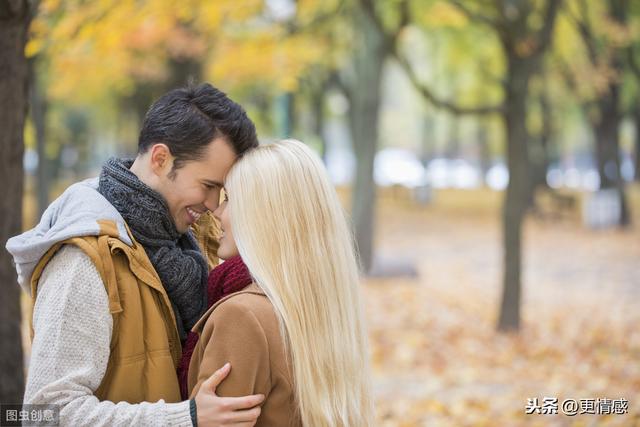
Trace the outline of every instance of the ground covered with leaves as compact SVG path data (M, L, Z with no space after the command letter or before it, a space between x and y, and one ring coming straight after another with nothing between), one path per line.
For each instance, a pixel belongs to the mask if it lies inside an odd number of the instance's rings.
M363 282L376 401L376 426L510 427L527 426L640 426L640 187L631 189L634 226L629 230L590 230L581 225L579 211L567 214L528 218L524 232L522 326L519 334L499 334L495 329L501 293L502 257L500 215L501 194L484 190L436 192L431 205L419 206L403 191L381 191L377 209L376 254L388 268L402 271L414 266L418 277L367 278ZM627 415L562 414L562 403L567 400L625 399L628 403ZM558 415L525 414L529 398L537 398L541 407L545 398L558 398ZM25 349L29 352L28 323L29 303L23 294L24 335ZM32 202L26 211L34 211Z
M528 218L524 231L522 321L519 334L499 334L495 329L502 288L502 252L499 208L502 195L489 192L438 192L429 206L416 206L404 192L384 192L379 200L376 233L377 257L389 266L411 264L417 269L418 277L370 278L364 280L364 292L370 339L378 426L640 426L640 214L639 192L637 187L632 192L635 224L630 230L589 230L581 224L579 211L558 218L542 217ZM542 411L553 412L553 399L557 399L558 414L526 414L526 407L534 397L541 408L546 398L552 398ZM595 401L595 412L619 411L628 401L628 414L591 414L590 401ZM562 404L571 398L579 405L577 411L568 407L565 415ZM602 399L618 400L617 411Z

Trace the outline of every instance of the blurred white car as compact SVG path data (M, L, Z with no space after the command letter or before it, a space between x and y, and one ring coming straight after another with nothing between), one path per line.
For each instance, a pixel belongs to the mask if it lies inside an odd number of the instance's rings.
M476 188L482 185L482 179L480 171L469 162L462 159L452 159L436 158L429 162L426 169L429 182L436 188Z
M409 188L413 188L425 186L429 183L426 170L416 155L409 150L397 148L388 148L379 151L375 157L374 168L374 179L377 185L384 186L400 185Z

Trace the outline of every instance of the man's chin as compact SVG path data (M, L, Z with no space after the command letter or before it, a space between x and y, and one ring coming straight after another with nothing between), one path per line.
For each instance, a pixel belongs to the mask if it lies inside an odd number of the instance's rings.
M177 231L179 234L183 234L187 232L191 227L192 223L188 222L184 220L177 221L175 217L172 217L173 222Z
M176 225L176 230L177 230L179 234L184 234L190 229L191 225L192 224L187 224L189 225Z

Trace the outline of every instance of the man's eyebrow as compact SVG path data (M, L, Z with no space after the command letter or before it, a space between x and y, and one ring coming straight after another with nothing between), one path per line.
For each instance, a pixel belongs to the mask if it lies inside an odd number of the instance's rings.
M206 179L202 181L204 182L204 183L211 186L216 186L221 188L224 186L222 182L216 181Z

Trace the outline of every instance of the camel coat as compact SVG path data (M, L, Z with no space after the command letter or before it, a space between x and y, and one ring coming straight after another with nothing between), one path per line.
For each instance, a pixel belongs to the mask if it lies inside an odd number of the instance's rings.
M227 377L218 387L216 391L219 396L237 397L253 394L265 394L265 399L256 426L274 426L281 427L301 425L294 400L291 366L287 359L276 313L271 303L262 290L254 282L243 290L227 296L212 306L195 325L192 330L200 336L191 359L188 375L188 387L191 399L196 395L202 383L227 362L231 363L232 370Z

